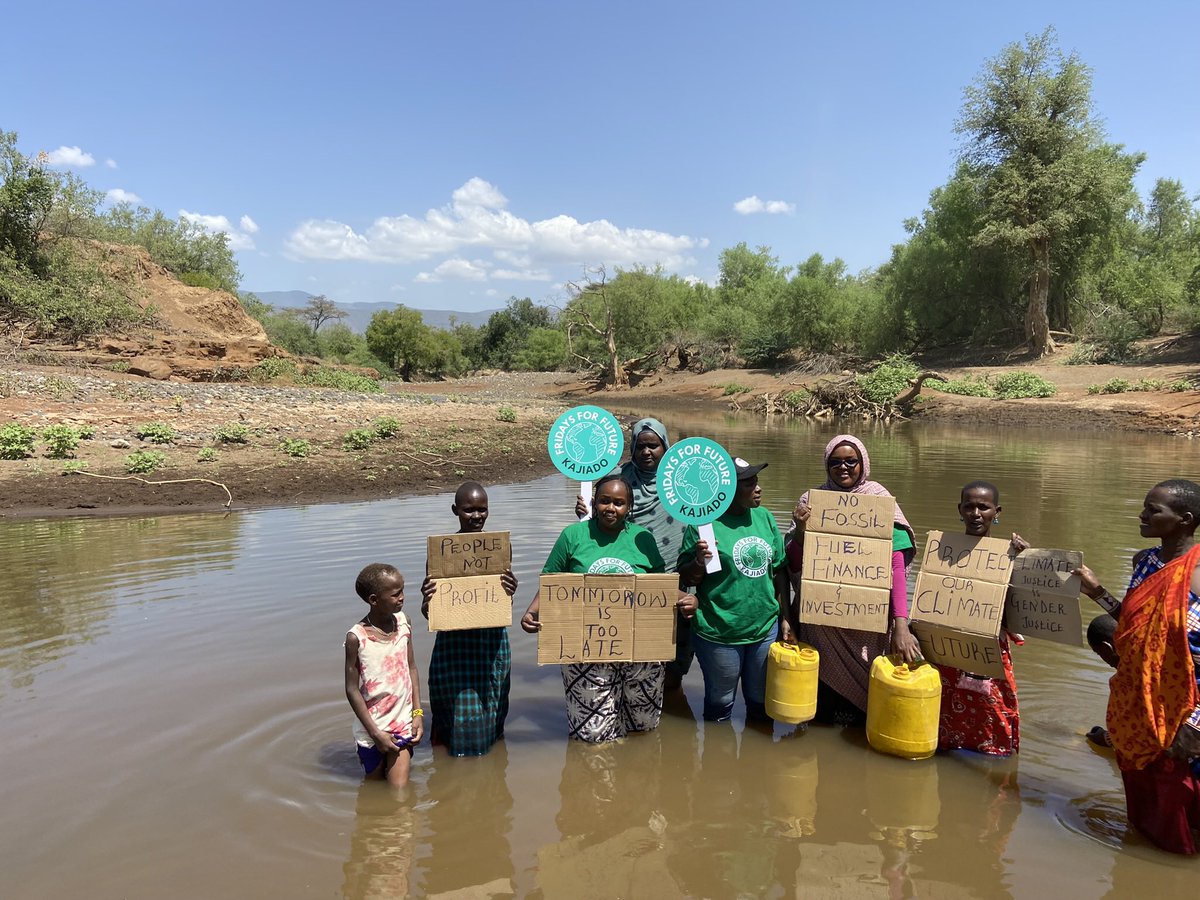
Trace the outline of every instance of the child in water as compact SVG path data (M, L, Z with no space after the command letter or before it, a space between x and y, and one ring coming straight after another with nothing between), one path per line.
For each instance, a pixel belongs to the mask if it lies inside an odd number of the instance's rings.
M477 756L486 754L503 735L509 700L511 653L506 627L492 627L437 632L430 662L429 681L433 743L445 745L452 756ZM483 532L489 513L488 495L482 485L470 480L462 484L456 492L451 510L459 519L459 534ZM422 585L422 614L428 619L429 604L436 590L435 581L427 576ZM511 597L517 590L517 580L509 568L501 577L502 586Z
M424 733L418 672L412 647L409 621L402 611L404 600L404 578L395 567L380 562L365 566L356 579L355 590L370 608L367 614L347 632L345 643L345 693L355 715L354 732L359 759L368 778L376 773L397 788L408 783L413 749Z
M943 688L939 726L939 750L966 749L991 755L1008 756L1019 750L1019 711L1007 631L1002 627L999 641L1004 672L1004 678L985 678L948 666L938 665ZM992 525L998 524L1001 511L998 488L986 481L972 481L962 488L958 510L968 536L990 537ZM1009 549L1014 555L1029 547L1028 543L1014 532Z

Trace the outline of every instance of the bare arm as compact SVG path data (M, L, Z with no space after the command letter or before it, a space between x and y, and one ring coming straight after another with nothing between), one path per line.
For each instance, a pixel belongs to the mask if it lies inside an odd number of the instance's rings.
M797 640L798 628L798 623L795 616L795 611L791 601L791 580L786 565L781 565L776 571L773 576L776 597L780 607L781 625L781 639L787 643L793 643Z
M535 634L540 631L541 625L539 620L540 596L540 590L535 594L527 610L521 619L521 628L528 633Z
M423 707L421 700L420 676L410 631L407 652L409 669L412 686L413 705L414 711ZM411 738L411 744L419 743L424 733L424 716L422 710L422 715L414 715L412 719Z

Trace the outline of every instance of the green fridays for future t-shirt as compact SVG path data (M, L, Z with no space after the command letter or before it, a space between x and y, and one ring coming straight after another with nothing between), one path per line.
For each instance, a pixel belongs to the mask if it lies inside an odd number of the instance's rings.
M698 607L692 626L695 633L712 642L731 645L761 642L771 635L779 620L780 608L775 592L774 575L785 562L783 538L770 511L760 507L747 510L730 509L712 524L722 569L706 575L697 589ZM685 530L679 565L694 559L699 538L696 526L689 525Z
M631 574L664 573L666 567L653 535L645 528L628 522L617 534L609 534L602 530L595 520L591 519L567 526L558 537L542 570L542 574Z

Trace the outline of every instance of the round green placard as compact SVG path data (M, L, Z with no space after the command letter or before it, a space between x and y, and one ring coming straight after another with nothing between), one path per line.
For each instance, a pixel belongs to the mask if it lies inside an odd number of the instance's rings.
M613 414L599 407L585 405L569 409L558 418L550 430L547 441L548 452L553 463L560 472L576 481L590 481L609 473L619 464L624 448L624 435L619 423Z
M656 488L661 501L671 516L687 524L698 525L714 521L728 509L732 502L736 484L736 474L733 459L727 451L714 441L704 438L687 438L672 444L659 462Z

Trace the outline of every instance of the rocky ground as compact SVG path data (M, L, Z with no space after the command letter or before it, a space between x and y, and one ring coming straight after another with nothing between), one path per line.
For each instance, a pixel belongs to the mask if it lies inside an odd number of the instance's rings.
M230 492L233 508L375 498L448 490L467 478L493 483L535 477L552 471L543 443L550 424L563 408L580 403L651 407L656 402L691 400L722 408L734 405L750 410L763 395L785 393L812 383L813 378L799 373L740 370L655 375L629 390L595 392L571 374L492 373L448 382L390 385L384 394L364 394L296 386L168 381L116 373L94 366L47 367L0 365L0 421L42 428L59 423L90 427L95 436L80 443L73 459L50 459L41 441L30 458L0 461L0 517L222 508ZM1004 401L924 392L916 416L933 419L976 420L1063 429L1121 429L1200 436L1200 390L1167 391L1171 382L1200 382L1200 341L1193 338L1163 339L1145 347L1142 362L1131 366L1069 366L1064 352L1039 361L971 360L979 365L953 365L955 359L925 362L951 379L1015 369L1037 372L1059 388L1053 398ZM398 432L359 449L344 446L348 432L373 428L380 418L396 419ZM126 458L141 449L162 452L165 465L138 480L126 476ZM170 426L176 435L170 444L154 445L136 435L149 422ZM1111 394L1089 393L1088 387L1115 379L1160 389ZM216 434L229 424L246 428L246 443L221 443ZM287 442L308 441L309 456L288 455ZM215 461L200 462L201 452L217 454Z

